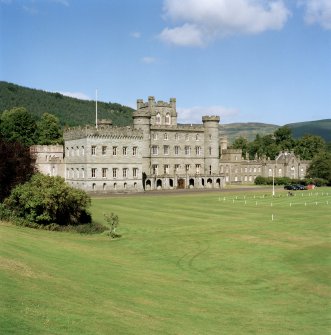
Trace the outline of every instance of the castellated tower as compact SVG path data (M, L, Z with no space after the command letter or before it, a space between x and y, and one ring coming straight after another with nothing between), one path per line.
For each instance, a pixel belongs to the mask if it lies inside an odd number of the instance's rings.
M204 139L205 153L206 151L205 158L205 174L218 174L219 172L219 128L220 116L203 116L202 118L204 130Z

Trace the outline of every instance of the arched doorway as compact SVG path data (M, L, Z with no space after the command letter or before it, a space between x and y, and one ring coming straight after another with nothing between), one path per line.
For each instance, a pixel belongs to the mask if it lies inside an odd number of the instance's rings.
M157 189L162 189L162 180L160 179L158 179L156 185Z
M205 184L205 181L203 177L201 180L202 187L203 186L204 188Z
M216 187L220 188L220 184L221 186L220 182L220 178L217 178L216 183Z
M185 187L185 180L183 179L178 179L177 186L178 189L184 189Z
M213 179L209 178L207 180L207 186L208 188L212 188L212 180Z
M146 182L146 189L149 190L151 189L151 180L148 179Z
M189 181L189 186L190 188L194 188L194 180L192 177Z
M170 188L173 188L174 184L173 179L169 179L169 184Z

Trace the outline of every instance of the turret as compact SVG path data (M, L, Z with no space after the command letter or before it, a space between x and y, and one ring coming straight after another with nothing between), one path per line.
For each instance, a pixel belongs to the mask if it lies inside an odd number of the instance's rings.
M204 128L204 134L205 156L205 174L215 174L219 173L219 156L220 152L219 147L220 143L219 142L219 128L220 116L202 116L202 120Z

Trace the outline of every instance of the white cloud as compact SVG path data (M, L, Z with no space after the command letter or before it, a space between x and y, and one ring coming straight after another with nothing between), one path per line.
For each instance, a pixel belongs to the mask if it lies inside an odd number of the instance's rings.
M51 0L51 2L57 3L63 5L67 7L69 6L69 1L65 0Z
M201 123L202 116L208 115L209 116L215 115L220 116L221 119L236 116L239 114L239 110L233 108L229 108L221 106L215 106L203 107L198 106L190 108L177 108L178 112L178 123Z
M61 94L65 96L66 96L79 99L86 100L91 100L91 98L85 94L81 92L58 92Z
M176 27L171 29L167 28L164 29L159 36L164 41L168 43L183 46L202 46L204 43L203 39L203 35L200 28L194 25L190 24L185 24L180 27Z
M305 8L305 22L308 24L318 24L322 26L323 28L327 29L331 29L331 0L301 0L300 2L299 0L299 5L303 5Z
M134 38L140 39L139 38L141 37L141 33L139 32L132 32L130 35Z
M151 64L156 62L156 58L147 56L145 57L144 57L140 60L144 63L147 64Z
M165 18L174 22L178 22L180 25L173 28L166 27L159 36L164 41L178 45L184 46L193 45L191 46L203 45L210 40L217 38L235 34L254 34L261 33L268 30L278 30L282 29L290 14L282 0L267 1L265 0L202 0L164 0L164 4L163 9L165 14Z

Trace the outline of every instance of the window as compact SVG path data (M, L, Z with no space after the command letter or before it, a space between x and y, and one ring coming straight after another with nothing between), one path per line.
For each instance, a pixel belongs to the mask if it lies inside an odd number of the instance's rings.
M157 133L152 133L152 138L153 140L157 140L158 138Z
M81 168L81 174L82 178L85 178L85 172L84 168Z
M170 146L166 145L164 147L164 155L169 155L169 147Z
M107 147L108 146L102 146L102 155L106 155Z
M199 141L199 134L196 134L196 141Z
M75 155L74 147L71 147L71 150L72 156L76 156Z
M185 166L185 171L188 172L189 172L190 168L190 166L191 165L187 164Z
M70 170L67 168L66 172L68 173L66 174L68 179L70 178Z
M213 154L212 153L212 149L213 148L209 147L209 155Z
M81 147L82 154L84 157L85 153L85 149L84 146Z
M198 146L196 148L196 155L199 156L201 155L201 148L202 147Z
M169 174L169 165L167 164L165 165L164 166L164 174Z
M154 146L156 145L152 146L151 150L152 148L152 155L158 155L158 146Z
M70 155L70 151L68 147L66 147L66 151L68 158Z
M91 171L91 176L92 178L96 178L96 168L92 168Z
M189 139L189 135L187 133L185 136L185 140L188 141Z
M175 155L179 155L179 151L180 147L178 146L176 146L174 147L175 151Z
M126 178L128 177L128 168L123 168L122 173L123 171L123 177Z
M76 168L76 178L79 179L79 168Z
M133 156L136 156L137 154L138 148L137 147L133 147L133 153L132 151Z
M168 140L168 133L164 133L164 140Z
M180 165L179 164L175 164L175 167L174 165L175 172L178 172L179 171Z
M79 146L77 146L76 149L76 155L79 156L80 154L79 150Z
M127 156L127 147L123 147L122 153L123 151L123 156Z
M199 174L200 174L201 166L200 164L196 164L196 173Z
M158 165L154 164L153 166L152 164L152 174L158 175Z
M189 146L185 146L185 155L190 155L191 153L191 147Z
M212 168L210 164L209 169L209 173L211 176L212 172Z
M268 171L268 176L271 177L272 175L272 170L270 167Z
M175 133L175 140L179 140L179 134L177 133Z
M118 172L117 173L118 169L117 168L113 168L112 170L113 178L117 178Z
M92 146L91 149L91 155L96 155L96 146Z
M107 170L109 169L105 168L102 168L102 178L107 178Z
M170 125L171 123L171 118L169 113L167 113L165 117L165 123L166 125Z
M157 113L156 115L155 122L156 120L156 124L159 124L157 125L161 124L161 117L160 113Z
M71 168L71 178L74 179L74 170L75 169Z
M213 135L209 134L209 140L212 140L212 136Z
M114 145L112 150L113 152L113 156L116 156L117 154L117 147L115 146Z
M136 178L138 177L138 168L133 168L133 177Z

